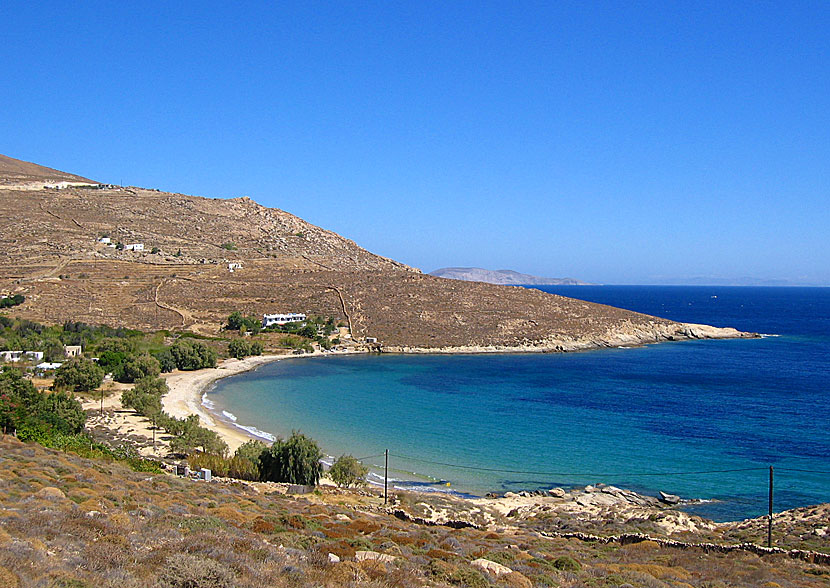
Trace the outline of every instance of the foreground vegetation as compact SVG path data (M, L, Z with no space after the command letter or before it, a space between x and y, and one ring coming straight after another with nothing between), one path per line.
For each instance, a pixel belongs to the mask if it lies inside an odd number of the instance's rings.
M776 555L760 557L749 553L718 554L697 549L675 550L646 541L628 545L598 544L571 539L549 539L504 519L493 529L460 528L418 525L387 514L378 495L327 488L302 497L287 496L281 486L207 483L168 476L135 473L117 463L83 459L75 455L47 449L0 436L0 585L88 588L189 587L338 587L493 586L516 587L545 586L726 588L734 586L777 587L826 587L829 569ZM405 512L432 497L398 495L393 510ZM486 572L475 562L481 558L506 566L507 573Z

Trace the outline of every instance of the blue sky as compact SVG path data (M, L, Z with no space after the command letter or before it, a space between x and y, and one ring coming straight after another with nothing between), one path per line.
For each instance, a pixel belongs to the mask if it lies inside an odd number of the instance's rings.
M248 196L346 236L373 251L429 271L444 266L477 266L608 283L650 283L701 276L751 277L830 285L830 4L826 2L406 2L313 3L25 2L6 0L0 6L4 31L0 51L0 153L98 179L212 197Z

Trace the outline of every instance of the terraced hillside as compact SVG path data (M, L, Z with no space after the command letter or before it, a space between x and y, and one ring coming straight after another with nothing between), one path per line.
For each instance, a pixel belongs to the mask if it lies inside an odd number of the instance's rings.
M47 322L74 320L147 329L185 328L206 333L216 332L229 313L237 309L256 316L265 312L298 311L337 317L351 324L355 338L377 337L386 350L445 349L521 349L564 350L695 337L738 337L734 330L705 329L525 289L442 279L369 252L351 241L281 210L264 207L247 198L211 199L130 187L107 186L25 162L4 158L0 160L0 292L24 294L26 302L13 311L16 315ZM60 189L41 187L56 181L89 183ZM132 251L111 246L143 244L143 251ZM112 241L109 245L97 240L104 235Z

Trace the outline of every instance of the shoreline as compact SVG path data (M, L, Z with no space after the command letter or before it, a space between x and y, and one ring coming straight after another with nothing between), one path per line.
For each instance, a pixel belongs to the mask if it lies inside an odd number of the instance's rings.
M622 333L600 340L593 339L573 340L548 340L514 346L481 346L475 345L432 348L401 346L382 347L378 350L364 349L341 352L326 352L316 351L299 355L289 354L276 354L248 357L241 359L230 358L223 361L214 368L162 374L170 390L162 399L163 410L176 418L185 418L191 414L198 415L202 425L218 434L228 445L230 453L249 440L269 441L267 437L262 437L222 419L202 404L202 397L214 383L221 379L254 370L266 364L286 359L369 354L373 352L406 355L443 355L549 353L568 353L626 347L636 347L665 342L692 340L761 338L758 334L739 331L731 327L718 327L688 323L673 323L671 328L656 328L652 330Z
M268 441L268 439L256 435L222 420L203 405L202 398L212 385L219 380L251 371L267 364L287 359L352 355L366 353L361 351L341 352L314 352L300 355L280 354L253 356L242 359L228 358L215 367L192 371L176 371L169 374L162 374L169 387L169 392L162 397L162 406L164 411L176 418L185 418L193 413L199 417L201 425L215 432L228 444L231 454L241 445L250 440Z

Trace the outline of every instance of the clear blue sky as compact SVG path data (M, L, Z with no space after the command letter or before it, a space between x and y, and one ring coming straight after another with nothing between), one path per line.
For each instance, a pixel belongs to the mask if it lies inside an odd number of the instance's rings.
M699 276L778 278L830 285L830 4L826 2L346 2L326 3L230 2L37 2L6 0L0 4L0 153L106 181L214 197L248 196L345 235L369 249L429 271L439 267L469 265L610 283L648 283Z

